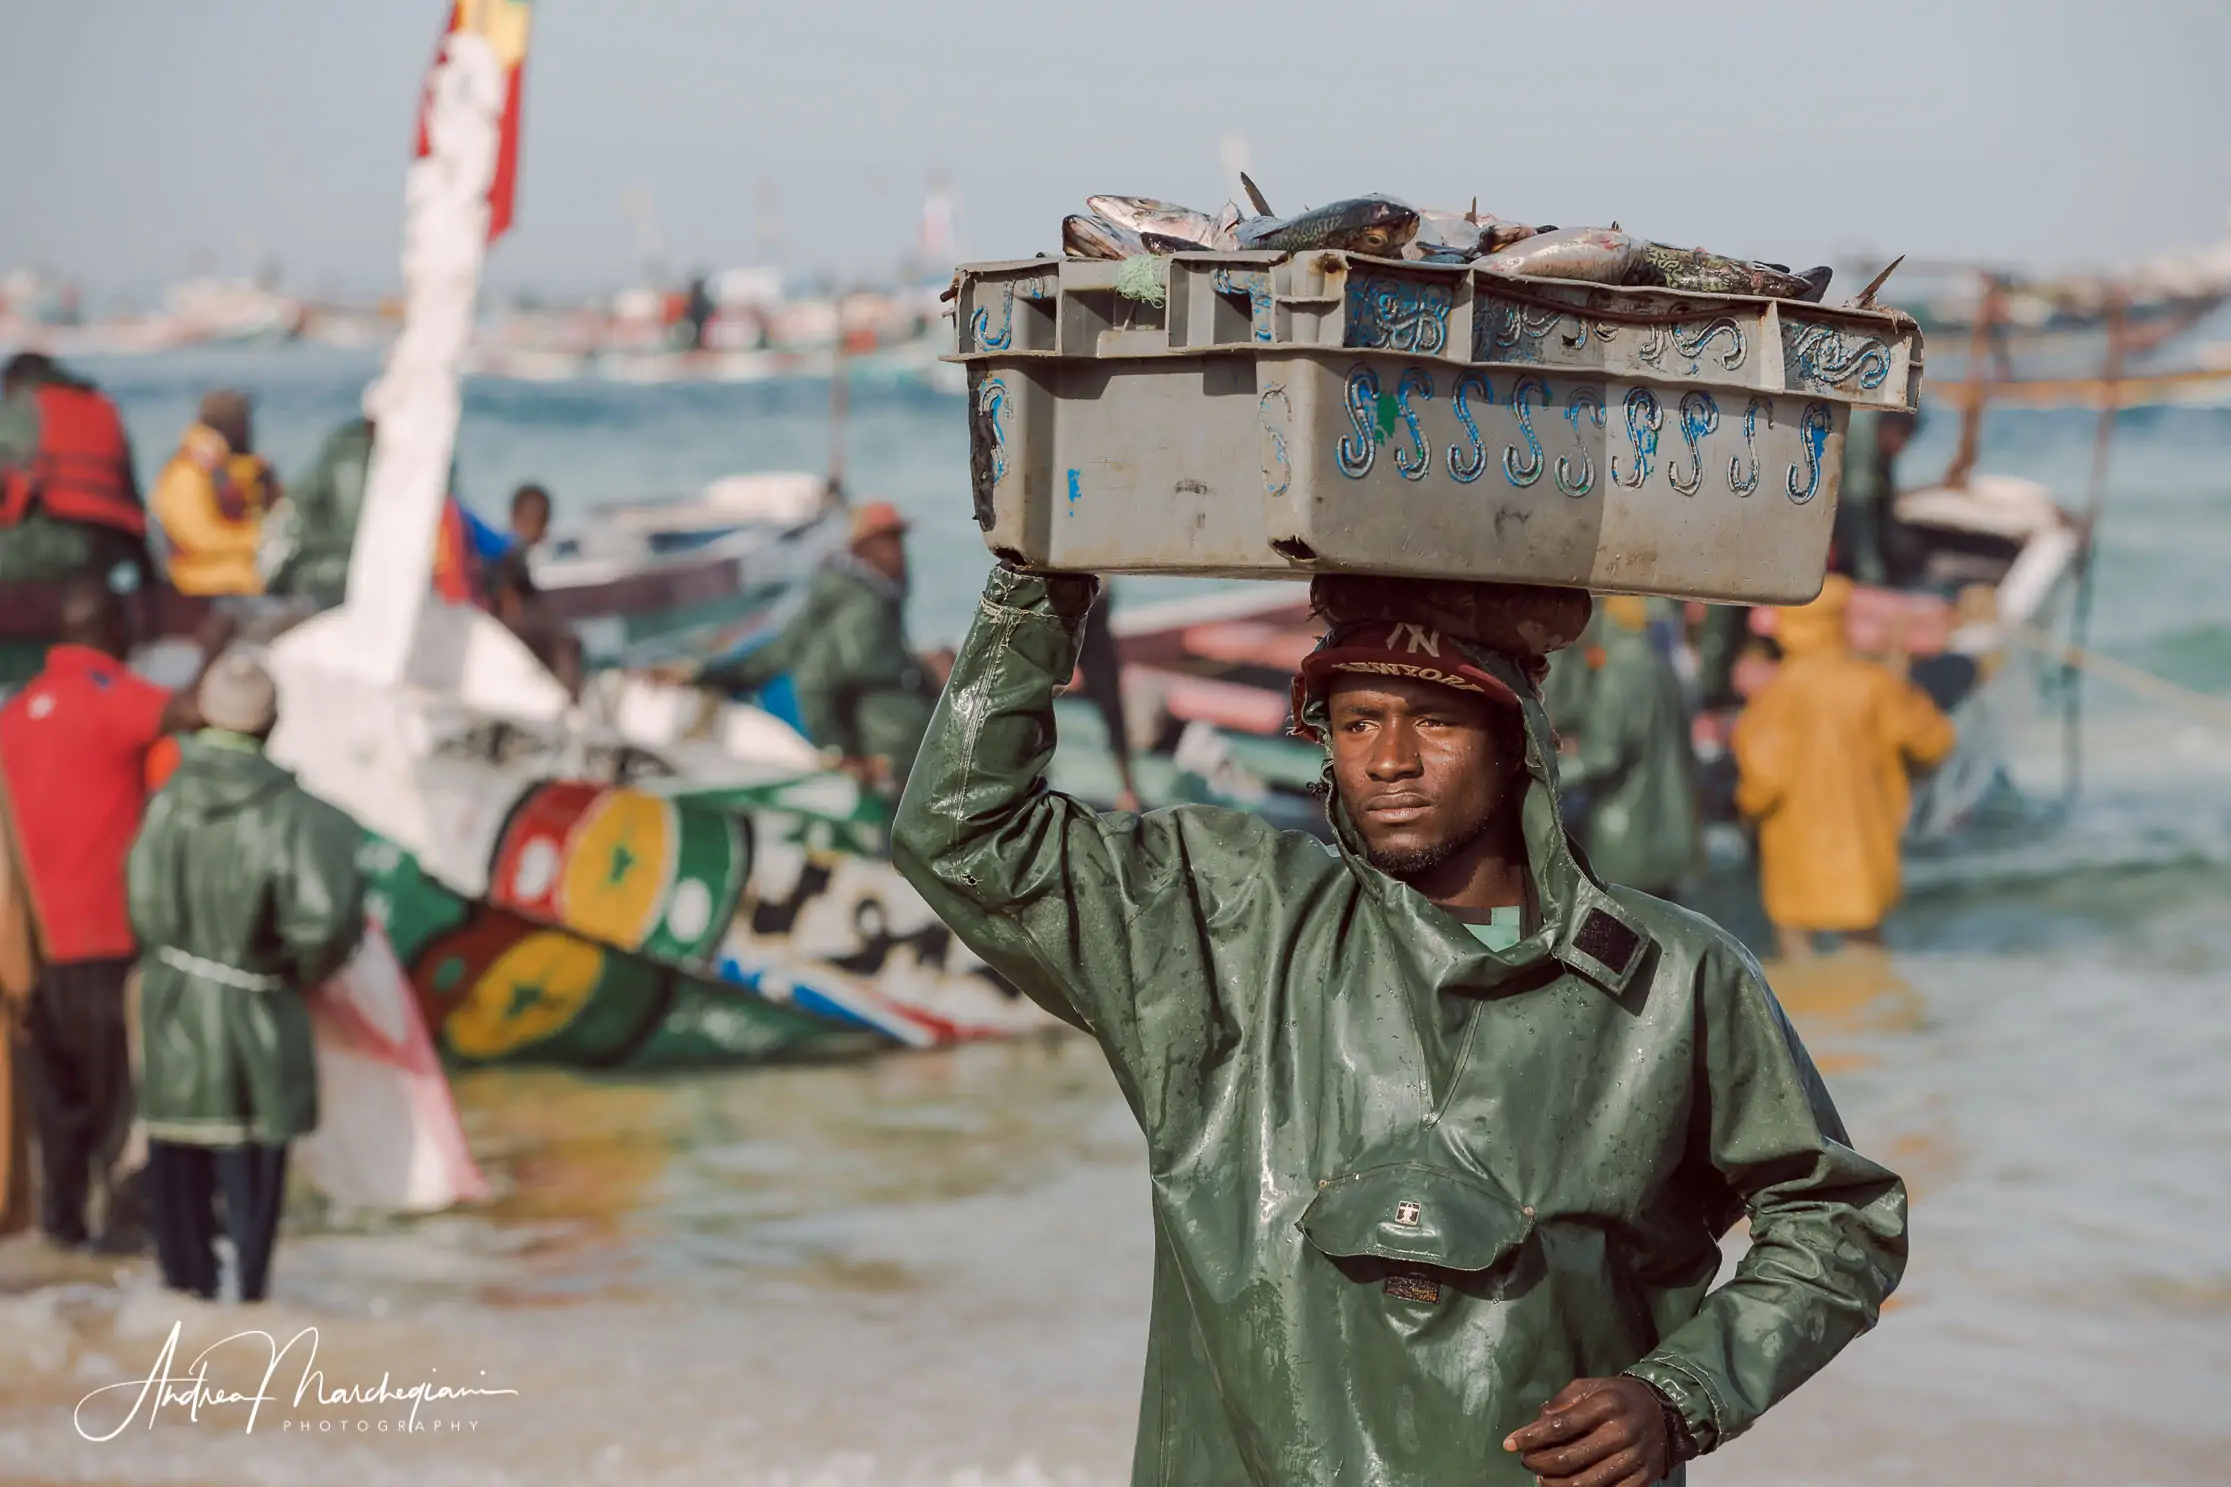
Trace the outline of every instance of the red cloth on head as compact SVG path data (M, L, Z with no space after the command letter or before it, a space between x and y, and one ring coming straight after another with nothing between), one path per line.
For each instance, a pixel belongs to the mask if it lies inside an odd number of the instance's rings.
M1327 689L1336 673L1406 677L1469 692L1515 708L1521 705L1519 696L1504 682L1471 660L1458 639L1430 626L1407 622L1365 621L1334 632L1319 649L1304 660L1292 683L1291 732L1315 740L1319 731L1303 719L1308 698Z

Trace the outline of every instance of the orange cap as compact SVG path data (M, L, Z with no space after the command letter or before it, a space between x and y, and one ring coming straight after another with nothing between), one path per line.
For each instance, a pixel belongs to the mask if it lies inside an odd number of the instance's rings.
M903 535L910 530L911 524L890 502L876 501L857 508L852 517L850 541L856 544L876 536L887 534Z

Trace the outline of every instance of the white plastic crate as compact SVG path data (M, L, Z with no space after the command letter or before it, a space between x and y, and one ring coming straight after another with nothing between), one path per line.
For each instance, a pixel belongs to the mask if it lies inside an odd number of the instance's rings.
M1034 566L1092 571L1280 578L1335 571L1498 580L1762 603L1797 602L1816 592L1825 565L1849 409L1915 407L1922 367L1920 332L1906 316L1769 299L1515 279L1478 265L1441 267L1330 252L1179 255L1169 259L1162 305L1118 293L1118 263L1045 259L962 267L956 283L957 357L968 368L975 513L994 552Z

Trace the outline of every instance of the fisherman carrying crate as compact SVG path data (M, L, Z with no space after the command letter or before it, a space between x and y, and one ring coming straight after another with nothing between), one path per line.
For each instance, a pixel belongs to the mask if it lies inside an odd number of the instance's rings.
M1314 595L1330 629L1293 684L1296 725L1323 743L1337 847L1213 806L1103 815L1047 786L1056 690L1072 677L1093 577L995 568L896 817L893 858L962 939L1032 998L1099 1040L1147 1137L1156 1235L1154 1298L1134 1482L1646 1483L1681 1479L1679 1463L1732 1439L1868 1328L1905 1266L1906 1200L1899 1178L1854 1151L1818 1075L1749 953L1709 921L1597 877L1563 830L1538 656L1515 637L1578 634L1588 602L1572 592L1320 577ZM1751 1248L1728 1284L1713 1290L1722 1233L1748 1214Z

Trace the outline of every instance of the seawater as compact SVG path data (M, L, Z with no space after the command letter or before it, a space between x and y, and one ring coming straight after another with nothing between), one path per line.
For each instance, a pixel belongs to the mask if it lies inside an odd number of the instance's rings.
M350 1215L297 1195L268 1308L202 1307L157 1291L145 1268L50 1257L20 1238L0 1246L0 1479L48 1482L742 1483L789 1487L1033 1487L1126 1481L1143 1347L1151 1247L1141 1142L1094 1048L1059 1036L931 1054L646 1080L518 1070L461 1076L458 1099L499 1197L472 1210L412 1222ZM1913 1265L1880 1328L1746 1436L1692 1472L1698 1483L2175 1483L2222 1480L2231 1441L2231 1102L2231 748L2218 728L2092 684L2086 688L2082 787L2057 828L2028 824L1921 869L1884 954L1770 969L1862 1148L1905 1173L1914 1191ZM828 444L826 385L656 386L470 384L459 456L460 490L492 516L519 479L548 482L564 515L607 500L684 492L734 470L821 467ZM2231 413L2184 411L2125 415L2105 508L2094 644L2192 688L2231 690ZM857 388L847 438L849 485L917 519L914 625L924 643L959 639L987 561L968 517L963 405L919 390ZM291 350L212 352L88 364L124 405L149 480L206 385L254 391L261 445L290 476L354 404L369 358ZM207 1345L212 1381L248 1390L270 1347L295 1339L252 1432L239 1405L173 1406L99 1444L131 1399L101 1386L147 1376L175 1324L177 1374ZM2079 502L2094 421L2086 415L2002 414L1988 423L1983 467L2041 478ZM415 1432L402 1404L294 1403L308 1327L325 1390L443 1384L517 1391L423 1405ZM2047 718L2015 759L2016 782L2038 803L2063 797L2058 718ZM1909 457L1908 482L1943 461L1954 430L1936 419ZM1134 584L1129 603L1190 590Z

